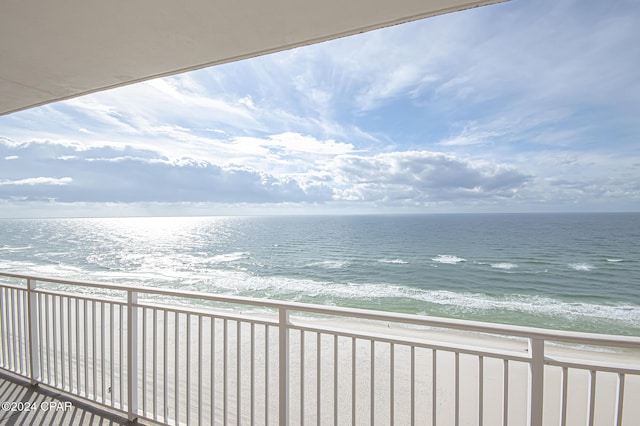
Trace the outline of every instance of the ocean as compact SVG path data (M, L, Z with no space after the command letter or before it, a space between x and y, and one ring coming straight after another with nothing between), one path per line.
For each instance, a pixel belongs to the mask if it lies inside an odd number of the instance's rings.
M558 329L640 336L640 213L586 214L480 214L434 215L281 216L30 219L0 219L0 271L79 280L118 283L131 286L156 286L194 291L352 307Z

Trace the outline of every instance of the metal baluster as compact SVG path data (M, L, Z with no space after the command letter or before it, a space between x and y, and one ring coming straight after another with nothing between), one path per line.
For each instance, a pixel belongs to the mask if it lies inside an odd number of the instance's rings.
M508 411L509 389L509 362L506 358L503 361L503 408L502 425L507 426L508 422Z
M454 416L454 422L455 426L459 426L459 422L460 406L459 401L460 379L460 356L459 352L455 352L455 365L454 370L455 370L454 374L455 378L454 387L454 403L455 407Z
M163 403L164 419L165 423L168 423L168 394L167 396L168 378L167 369L168 363L167 359L168 353L168 312L165 310L163 310L163 325L164 323L163 338L164 341L163 346Z
M370 416L371 416L370 421L371 425L375 424L375 341L371 339L371 367L370 400L370 411L371 409Z
M68 354L69 381L69 391L73 393L73 359L74 355L72 341L73 343L72 334L72 326L71 303L71 297L67 297L67 316Z
M110 369L110 384L109 391L110 389L111 406L114 407L115 405L115 398L114 375L114 337L115 323L114 325L115 317L115 310L114 305L112 302L110 305Z
M390 367L390 389L389 408L390 424L393 425L395 418L395 409L394 405L395 401L394 402L395 396L395 347L392 342L390 345L390 361L389 359Z
M223 321L223 391L223 424L227 426L228 395L228 322L226 318Z
M238 426L240 425L241 413L241 352L242 354L241 341L241 322L236 320L236 346L236 385L237 387L236 392L236 396L237 404L236 402L237 414L237 422Z
M410 394L411 404L411 425L413 426L415 423L415 351L416 347L411 345L411 361L410 359L411 369L410 373L411 377L411 390Z
M334 424L338 425L338 338L337 334L334 334L334 340L333 345L334 351L333 364L334 368L333 389L333 393L334 405L333 409L334 419Z
M591 369L589 379L590 386L589 393L589 401L588 422L589 426L593 426L595 421L594 416L595 408L596 386L596 371Z
M203 370L202 366L203 352L203 337L202 328L203 324L202 319L202 315L198 315L198 392L197 396L198 404L198 424L201 425L202 423L202 380Z
M626 376L624 373L618 373L618 385L617 394L616 409L617 407L615 418L615 422L616 426L621 426L622 424L623 405L624 399L625 380Z
M179 395L180 391L179 380L179 322L179 313L175 311L174 316L174 353L175 369L174 386L175 408L175 418L176 424L180 424L179 415Z
M186 355L185 359L186 363L186 372L185 407L186 424L189 425L190 423L190 396L191 392L190 385L190 377L191 373L190 369L191 363L191 339L190 328L191 316L187 312L186 317L186 334L185 338L186 344Z
M158 382L157 363L158 346L157 333L157 309L152 307L152 313L153 329L152 334L153 338L152 341L152 345L153 363L152 361L153 383L152 395L153 413L152 418L156 420L158 419L157 402L157 386Z
M352 425L356 425L356 397L357 393L356 384L356 338L352 336L352 349L351 366L352 378L351 376L352 394L351 400L352 406L351 408L352 412L352 417L351 421Z
M251 395L250 421L250 424L255 424L255 401L256 397L255 390L255 332L255 323L252 322L251 325L251 367L250 365L251 373L250 383Z
M279 390L279 421L281 425L289 425L289 387L290 383L289 372L289 322L289 311L285 308L280 308L279 311Z
M143 416L147 416L147 406L146 402L147 398L147 386L146 377L147 367L146 363L147 344L147 310L146 306L141 308L142 318L142 333L141 346L140 350L142 355L142 366L141 370L142 380L141 388L142 392L141 398L142 406L142 412ZM155 349L155 345L151 347Z
M320 426L321 422L321 333L317 332L316 335L316 372L317 370L316 379L316 399L317 411L316 415L317 421L317 425Z
M437 420L437 353L435 349L432 349L432 426L437 426L436 418Z
M305 370L304 366L305 362L305 331L300 329L300 425L304 426L304 406L305 376Z
M478 357L478 425L483 426L484 398L484 358L482 355Z
M561 397L560 424L565 426L567 423L567 416L568 382L568 368L563 366L561 372L562 380L562 393Z

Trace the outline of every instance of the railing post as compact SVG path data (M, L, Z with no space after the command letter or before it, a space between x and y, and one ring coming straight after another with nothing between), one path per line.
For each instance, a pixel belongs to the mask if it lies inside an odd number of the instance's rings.
M531 358L529 369L529 381L528 410L529 426L542 426L543 408L544 376L544 371L545 343L544 339L538 338L529 338L529 354Z
M128 420L133 421L137 418L138 404L138 375L137 364L138 352L137 347L138 343L137 334L138 323L137 318L137 292L128 289L127 294L127 336L128 340L127 349L127 372L128 394L127 408L128 412Z
M279 424L282 426L289 426L289 421L289 371L289 311L282 306L279 310Z
M40 370L39 347L39 337L37 334L38 313L36 309L37 303L37 293L32 291L36 289L36 281L31 279L27 279L27 311L28 331L29 353L29 359L30 381L31 385L37 385L40 378L39 374Z

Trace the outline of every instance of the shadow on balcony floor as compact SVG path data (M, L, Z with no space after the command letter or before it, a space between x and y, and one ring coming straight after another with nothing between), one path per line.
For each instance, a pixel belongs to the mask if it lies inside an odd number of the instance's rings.
M16 425L42 426L55 425L124 425L143 424L128 422L127 418L115 413L106 411L84 402L66 396L47 388L31 386L28 381L1 371L0 373L0 424L9 426Z

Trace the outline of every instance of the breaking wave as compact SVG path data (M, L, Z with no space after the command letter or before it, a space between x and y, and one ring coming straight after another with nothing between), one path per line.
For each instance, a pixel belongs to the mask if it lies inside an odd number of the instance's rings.
M576 263L574 264L569 264L568 266L572 269L576 270L577 271L590 271L596 268L592 265L587 263Z
M617 321L627 326L640 327L640 306L628 304L604 305L586 302L568 302L545 296L518 295L494 296L481 293L457 292L446 290L427 290L395 285L379 284L344 284L276 277L263 278L253 277L233 283L227 282L227 289L244 293L282 297L289 300L293 296L297 301L301 295L315 299L320 303L341 305L341 300L376 301L387 301L391 303L404 299L440 306L442 309L465 313L481 312L501 314L505 312L560 318L566 318L570 320L600 320Z
M244 258L248 256L249 254L250 253L242 252L231 252L233 253L228 253L217 255L211 257L210 260L215 263L222 263L236 261Z
M466 261L466 259L459 257L451 255L439 255L431 259L433 261L438 263L447 264L455 264Z
M344 268L349 265L350 262L346 260L324 260L326 261L313 262L306 265L308 267L318 267L326 269L340 269Z
M640 328L640 306L628 303L608 304L599 304L588 301L566 301L548 296L515 294L501 295L492 295L479 292L459 292L448 290L435 290L380 283L340 283L301 278L277 276L260 276L240 270L213 270L208 268L185 270L168 269L160 271L156 269L140 269L136 271L97 270L89 272L76 266L60 264L38 265L16 261L3 265L2 269L20 269L23 273L71 279L151 286L159 286L201 292L308 302L330 305L350 305L354 303L364 306L390 306L412 302L413 312L431 315L455 315L462 318L481 314L484 318L511 316L532 315L538 317L554 318L562 324L574 321L614 323L627 327ZM327 261L321 263L328 267L341 267L339 262ZM444 259L457 264L465 260ZM238 252L228 258L235 258L244 254Z
M400 259L392 259L384 258L377 261L380 263L399 264L407 264L410 262Z
M518 265L516 264L505 262L500 262L502 263L497 263L491 264L491 267L497 269L509 270L513 269L518 268Z

